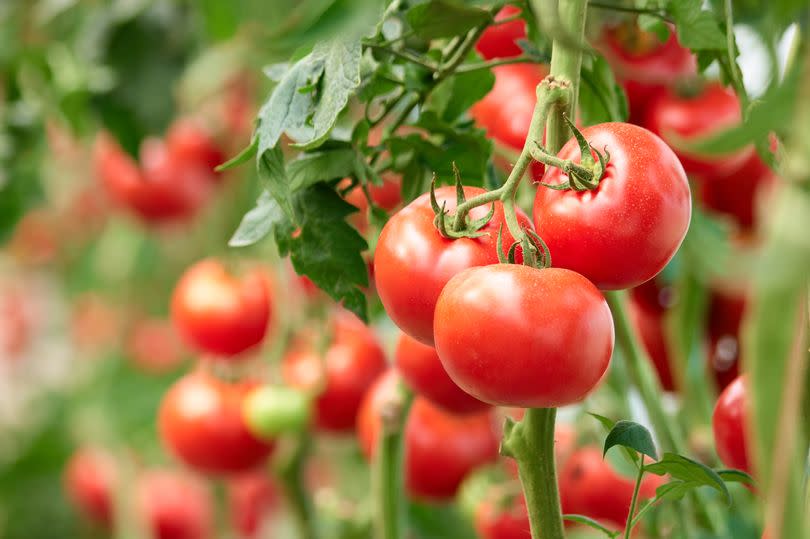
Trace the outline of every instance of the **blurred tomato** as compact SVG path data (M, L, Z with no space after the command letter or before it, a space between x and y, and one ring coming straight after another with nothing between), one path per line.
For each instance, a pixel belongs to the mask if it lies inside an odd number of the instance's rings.
M106 526L111 526L113 517L113 501L117 472L115 462L112 456L101 449L87 446L78 449L70 458L67 463L64 476L64 484L68 497L72 502L87 518L96 523Z
M716 449L721 461L728 467L751 473L752 469L747 435L748 427L748 399L745 376L741 376L734 379L721 393L714 408L712 423Z
M521 14L521 9L515 6L507 5L498 12L495 17L495 23L487 28L476 43L476 49L485 59L514 57L521 55L522 51L517 41L521 39L526 39L526 23L522 18L505 22L498 22Z
M9 250L17 259L26 264L37 265L44 265L53 261L58 256L60 243L59 224L57 216L51 209L41 208L28 211L16 224L9 242Z
M399 206L402 200L400 191L401 187L401 181L399 176L391 173L382 174L383 184L379 186L372 184L368 185L369 194L375 205L389 212L393 210ZM350 215L349 220L357 229L361 234L365 234L368 229L368 201L360 186L357 186L347 193L344 198L348 202L359 209L357 212ZM344 181L343 185L344 187L348 184Z
M200 121L190 118L180 118L173 121L166 134L166 145L171 156L181 162L188 163L195 166L200 165L210 173L210 178L216 178L214 168L226 160L224 155L213 137Z
M154 539L207 539L213 537L214 525L214 503L207 485L202 481L187 474L169 470L150 470L139 477L136 486L136 503L141 516Z
M125 345L128 358L138 367L146 372L160 374L173 370L182 362L186 354L185 348L174 328L168 320L156 319L143 319L134 323L130 331Z
M664 324L667 311L671 306L671 288L661 288L654 279L631 290L630 299L628 304L630 320L641 340L644 347L652 362L664 391L675 391L676 387L673 373Z
M266 473L258 472L236 477L228 481L228 496L232 525L243 538L256 538L262 527L262 522L269 512L277 508L280 502L278 490Z
M741 355L741 347L740 330L747 303L746 296L716 291L711 294L708 311L708 339L710 368L714 375L718 387L721 391L739 375L739 359Z
M509 505L501 506L489 500L484 500L477 506L474 517L475 528L482 539L531 539L530 524L525 499L522 494L515 496Z
M113 345L118 340L121 329L121 318L119 310L114 306L112 302L95 293L90 292L76 298L71 315L71 335L75 346L84 352L95 352Z

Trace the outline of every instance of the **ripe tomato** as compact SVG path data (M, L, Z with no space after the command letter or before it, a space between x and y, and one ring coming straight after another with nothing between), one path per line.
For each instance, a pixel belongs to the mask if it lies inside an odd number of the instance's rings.
M495 16L496 23L486 29L476 44L476 49L485 59L514 57L521 55L522 51L516 41L526 38L526 21L518 19L504 23L496 24L500 21L521 14L521 9L511 5L506 5Z
M225 161L225 156L214 139L202 124L190 118L181 118L173 121L166 134L166 144L171 155L182 162L200 165L210 173L209 179L216 178L214 168Z
M739 371L739 359L741 355L741 347L740 330L747 302L745 296L719 292L712 292L710 299L708 314L709 361L711 369L718 387L720 391L737 378Z
M606 148L611 157L597 189L584 191L558 190L539 186L534 205L534 225L549 247L554 266L570 269L582 274L603 290L621 289L636 286L650 279L662 270L678 249L688 229L691 213L691 198L687 179L677 157L662 140L645 129L627 123L605 123L583 129L583 134L590 143L601 151ZM572 137L557 154L561 159L579 161L579 147ZM568 180L560 168L550 167L543 178L545 183L559 185Z
M487 409L489 405L467 394L452 381L442 365L435 348L423 344L403 333L399 338L396 349L394 362L397 369L409 387L421 396L426 398L433 404L455 414L464 414L480 412Z
M223 474L242 472L253 469L264 461L274 448L273 443L256 439L246 428L242 415L242 403L248 392L258 385L251 382L229 383L220 380L202 370L198 370L185 375L173 385L164 397L159 409L159 431L164 444L181 460L194 469L204 473Z
M355 428L357 413L364 395L377 377L385 371L387 364L384 352L371 329L349 312L340 311L333 317L331 327L331 342L321 358L313 338L300 339L283 358L282 373L286 383L300 389L317 391L315 402L315 423L321 429L334 432L350 431Z
M680 45L675 32L671 31L668 39L662 43L654 33L641 30L634 23L605 28L600 49L627 93L631 123L639 123L643 118L650 100L664 88L673 86L678 82L698 74L696 58L690 50Z
M167 470L153 470L139 477L136 489L136 501L140 514L154 539L206 539L212 536L214 527L213 520L214 509L211 494L206 485L200 480L185 474Z
M663 138L674 150L687 173L705 181L710 181L738 170L750 157L754 150L752 145L728 154L709 156L684 149L680 140L699 139L722 131L738 124L742 121L741 109L738 97L729 89L716 82L706 84L698 94L689 96L681 96L671 89L663 90L650 101L643 125Z
M758 201L775 182L775 177L773 172L762 160L756 152L752 152L750 157L739 169L721 177L717 177L711 181L699 182L698 187L698 195L704 206L713 211L730 217L742 232L749 232L755 228L756 222Z
M227 487L231 518L234 528L242 537L249 538L257 537L261 530L263 521L269 512L275 509L279 503L279 494L274 484L265 473L252 473L247 475L237 477L230 480Z
M474 518L475 529L482 539L531 539L530 524L524 496L520 495L507 507L500 507L488 500L482 501L476 508Z
M66 466L64 478L64 486L69 498L77 508L93 522L106 526L111 526L113 515L113 494L117 477L117 471L113 457L100 449L89 447L84 447L77 450L70 458Z
M184 359L186 351L175 329L167 320L156 319L143 319L134 324L127 338L126 351L129 359L139 368L146 372L158 374L169 372L177 367Z
M416 396L406 422L404 437L405 451L405 477L406 487L411 497L438 500L453 498L462 480L474 469L497 458L499 441L496 436L492 418L488 413L460 416L451 415L432 405L426 399ZM365 397L358 416L358 439L367 458L371 458L376 450L377 441L381 428L380 414L387 400L392 396L399 382L399 375L393 370L389 370L384 376L377 380Z
M522 265L501 264L469 269L457 275L447 283L436 305L434 325L437 353L449 375L463 390L481 400L492 404L527 408L556 407L579 402L596 387L608 367L614 343L613 320L606 302L600 291L584 277L572 271L554 268L540 270Z
M503 243L505 250L514 240L505 225L502 203L496 203L494 216L480 231L486 234L477 238L448 239L443 237L434 225L434 214L431 207L429 194L425 193L393 216L383 228L377 244L374 259L375 284L382 303L391 319L407 334L425 344L433 345L433 315L437 299L443 287L451 277L466 268L497 263L497 237L499 229L503 226ZM436 198L440 206L444 203L450 212L456 208L455 187L446 186L435 189ZM490 209L486 205L472 209L469 215L472 220L484 217ZM467 199L483 193L483 188L464 187ZM518 219L522 226L531 226L527 217L519 210Z
M391 211L401 204L401 181L398 175L388 173L382 175L383 180L383 184L379 186L371 184L368 185L369 194L376 205L387 211ZM358 212L353 214L349 218L350 222L362 233L366 232L368 228L368 200L359 185L344 196L345 200L354 206L358 208Z
M588 446L577 451L570 457L560 473L560 496L563 513L584 515L617 528L624 528L629 511L635 484L634 480L618 475L603 457L600 449ZM639 502L654 497L656 489L664 483L664 478L648 474L643 478L638 497Z
M653 303L646 295L661 291L653 279L638 287L634 288L630 296L629 309L629 317L649 356L658 375L662 387L667 391L674 391L676 387L672 371L664 324L667 308L659 303ZM651 292L646 292L646 289L651 289Z
M172 319L180 334L193 346L202 351L226 357L234 356L262 343L272 318L272 306L268 278L262 270L254 269L237 280L228 273L222 263L214 259L205 259L191 266L181 277L172 295L171 302L171 313Z
M712 423L716 449L721 461L731 468L738 469L751 473L752 467L747 446L748 398L746 388L746 377L739 376L726 387L720 395L714 409Z

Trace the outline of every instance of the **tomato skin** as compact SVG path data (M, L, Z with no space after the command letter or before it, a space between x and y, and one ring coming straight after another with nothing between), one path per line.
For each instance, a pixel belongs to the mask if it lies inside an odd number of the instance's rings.
M323 383L322 389L315 400L315 424L320 429L333 432L351 431L355 428L357 413L364 396L374 381L386 370L387 364L384 352L372 330L350 313L343 311L337 313L332 322L332 340L323 357L319 357L315 344L310 340L299 342L283 357L282 376L287 384L300 389L315 390Z
M476 531L482 539L531 539L530 524L524 496L518 496L510 506L505 508L500 508L486 499L476 507L474 521Z
M497 232L503 225L503 243L505 250L514 240L505 225L503 205L496 202L494 216L481 230L485 235L475 238L449 239L442 237L434 225L434 215L430 202L430 195L426 193L392 216L383 228L376 247L374 259L375 284L385 310L398 327L412 337L425 344L433 345L433 315L437 299L442 289L452 276L469 267L498 263L497 248ZM455 188L450 186L436 188L435 194L439 205L446 203L447 211L453 211L456 206ZM469 215L471 219L481 218L489 212L489 206L473 208ZM465 187L464 192L468 199L484 192L481 188ZM518 220L522 226L530 226L529 219L518 210Z
M483 33L476 44L476 49L484 59L501 58L508 58L522 55L522 50L517 43L518 40L526 38L526 22L521 19L490 26ZM520 14L522 10L516 6L506 5L495 16L495 22Z
M434 348L423 344L402 332L397 343L395 354L394 364L408 386L418 394L427 399L433 404L451 413L460 414L478 413L487 409L491 406L479 400L466 393L453 382L445 370Z
M568 460L560 474L560 497L563 514L582 514L598 521L607 523L616 528L623 528L628 515L635 483L633 479L626 478L617 474L603 457L600 449L593 447L587 447L576 451ZM662 477L646 474L642 481L638 498L640 502L655 496L655 490L665 482Z
M233 478L228 482L227 489L232 523L234 528L242 537L249 538L257 537L262 525L262 521L267 513L278 507L280 497L276 487L265 473L258 472Z
M155 539L206 539L213 536L213 519L214 509L211 494L206 485L198 479L181 473L167 470L153 470L139 477L136 487L136 500L140 513L151 531L151 536Z
M445 287L436 306L434 325L437 352L451 379L468 393L489 404L530 408L549 408L579 402L596 387L608 367L614 343L614 331L611 313L601 292L583 276L569 270L554 268L540 270L522 265L500 264L469 269L455 276Z
M745 376L739 376L726 387L719 396L713 412L712 423L716 449L721 461L728 467L752 473L751 461L747 447L748 443L747 429L748 413L748 399Z
M635 292L640 289L651 287L657 291L658 288L652 280L638 287L633 289L628 306L629 318L641 340L643 345L649 356L658 375L659 380L664 390L669 391L676 391L676 386L672 370L664 323L667 310L663 306L650 304L648 300L638 298L646 292Z
M171 154L180 161L200 165L210 172L210 179L217 177L214 168L225 161L225 155L208 131L198 122L190 118L180 118L173 122L166 134L166 144Z
M404 434L405 454L405 479L407 491L411 497L432 500L445 500L453 497L462 481L473 469L497 458L499 442L495 433L492 417L489 413L460 416L451 415L434 406L424 398L416 396L409 412ZM380 411L396 389L400 376L392 369L376 381L366 396L360 409L357 432L360 445L367 458L371 459L376 450L377 440L381 430Z
M738 377L741 352L741 345L740 330L747 303L747 299L744 295L715 291L711 295L709 302L707 331L708 337L710 367L716 381L718 389L722 390Z
M215 259L204 259L188 268L177 283L171 299L171 317L180 334L193 346L199 350L227 358L231 358L261 343L272 320L272 306L268 279L263 270L255 269L236 279L228 273L222 263Z
M642 121L650 100L667 87L671 87L681 80L697 75L697 60L690 50L680 45L675 32L671 31L667 42L661 43L653 33L644 31L633 25L629 30L626 24L613 27L606 27L602 37L600 50L613 69L617 78L627 93L631 123L638 123Z
M553 265L581 273L602 290L614 290L636 286L650 279L660 272L677 251L688 229L691 213L691 197L687 178L675 154L661 139L645 129L627 123L606 123L586 128L582 131L586 139L601 152L606 147L611 156L604 175L596 189L587 191L557 190L539 186L534 203L534 223L550 250ZM575 139L570 139L558 154L560 158L579 162L579 149ZM559 168L550 167L542 180L556 186L568 180Z
M248 431L242 416L242 404L246 395L259 384L251 382L226 383L201 370L197 370L183 376L172 386L164 397L159 410L159 431L164 444L183 462L199 472L214 474L230 474L248 471L260 465L272 452L274 443L257 439Z
M660 136L672 147L687 173L705 181L711 181L738 170L750 157L754 150L752 145L731 153L713 156L701 155L692 151L680 149L672 134L683 139L699 139L739 124L742 120L740 101L733 91L716 82L712 82L705 85L699 94L689 97L682 97L676 94L674 90L664 89L650 101L643 125Z
M92 521L108 528L112 524L113 512L113 494L117 477L117 471L113 457L109 454L99 449L91 447L81 447L70 458L66 466L64 477L64 487L69 498L78 509Z

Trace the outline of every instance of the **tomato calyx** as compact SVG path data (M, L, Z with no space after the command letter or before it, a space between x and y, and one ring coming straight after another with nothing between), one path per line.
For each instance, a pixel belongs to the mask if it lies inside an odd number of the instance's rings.
M488 233L479 231L487 225L494 215L496 206L493 202L488 213L479 219L470 220L466 212L456 214L453 218L451 226L447 227L447 219L450 215L446 207L446 202L439 206L435 193L436 177L434 173L430 189L430 203L435 215L434 225L443 237L450 239L469 238L475 238L483 236ZM466 201L466 197L462 183L460 173L454 161L452 165L455 177L457 207L462 206Z
M610 155L605 146L602 153L592 146L585 138L580 130L570 120L566 114L562 116L570 129L579 146L581 156L579 164L570 160L564 160L550 154L539 142L535 141L536 148L531 150L532 158L548 166L553 166L560 169L568 176L569 180L560 184L550 184L541 182L540 185L555 190L569 190L582 191L596 189L605 172L607 164L610 160Z

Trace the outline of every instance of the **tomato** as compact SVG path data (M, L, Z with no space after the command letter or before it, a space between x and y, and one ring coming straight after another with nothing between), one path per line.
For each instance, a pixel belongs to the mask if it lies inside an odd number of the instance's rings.
M671 30L668 39L662 43L654 33L641 30L634 23L604 28L600 50L613 69L614 73L624 88L627 94L631 123L638 123L643 120L649 101L664 88L673 87L679 82L697 75L697 60L690 50L680 45L675 32Z
M186 352L182 343L174 328L168 321L160 319L144 319L135 323L128 336L126 344L126 351L129 358L135 365L146 372L158 374L168 372L176 368L184 359Z
M272 318L272 305L268 278L263 270L254 269L238 279L229 274L221 262L214 259L205 259L188 268L178 282L171 298L171 317L180 334L193 346L202 351L225 357L235 356L260 344L264 338Z
M71 312L70 330L73 344L84 353L98 351L115 345L120 341L121 315L114 305L96 293L89 292L80 296L76 299Z
M369 194L376 205L389 212L399 206L401 202L401 181L398 175L388 173L382 175L383 184L379 186L371 184L368 185ZM366 232L368 228L368 201L361 187L357 186L345 195L345 200L354 206L358 208L358 212L352 214L349 218L350 222L362 233Z
M710 82L705 85L700 92L694 95L682 96L670 89L663 90L649 102L643 125L662 137L674 150L687 173L707 182L738 170L750 157L754 150L751 146L726 154L709 156L691 150L683 149L683 141L695 140L719 133L742 122L740 101L734 93L717 82Z
M485 59L514 57L522 54L522 50L516 41L526 38L526 22L522 19L518 19L504 23L496 24L500 21L521 14L521 9L515 6L506 5L495 15L495 23L487 28L483 33L476 44L476 49Z
M641 340L644 347L652 362L664 390L673 392L676 388L673 376L664 324L667 310L658 304L653 304L643 295L647 292L636 292L640 289L651 288L660 291L653 280L633 289L628 306L630 320Z
M576 451L569 459L559 475L561 505L564 514L581 514L617 528L623 528L627 519L634 489L635 481L617 474L603 457L600 448L588 447ZM638 500L642 502L655 496L655 490L665 482L661 477L648 474L642 480Z
M464 414L480 412L487 409L489 405L473 397L462 390L452 381L442 365L435 348L423 344L403 333L399 338L396 349L394 362L397 369L409 387L418 394L431 401L431 403L455 414Z
M0 284L0 360L14 360L22 356L30 346L35 333L35 317L30 306L31 302L22 286Z
M387 364L385 355L373 332L352 314L346 311L340 311L331 319L331 339L323 357L319 356L315 339L300 339L284 357L282 371L285 382L295 388L317 391L315 402L315 423L321 429L335 432L350 431L355 428L356 418L363 397L376 378L385 371Z
M710 298L708 313L709 360L718 388L722 390L738 376L739 370L739 359L741 355L741 347L740 330L747 302L745 296L719 292L713 292Z
M506 507L500 507L488 500L482 501L476 508L474 518L475 528L481 539L531 539L530 524L524 496L519 495Z
M208 199L211 190L209 178L210 173L198 164L183 162L173 157L160 139L146 139L141 146L142 169L109 135L101 134L95 142L94 159L97 175L111 197L116 203L128 209L147 222L159 222L188 218Z
M173 385L164 397L159 409L159 431L164 444L181 460L194 469L204 473L223 474L242 472L255 468L264 462L275 446L272 442L258 440L248 431L242 416L242 404L245 397L257 384L251 382L229 383L220 380L202 370L198 370L185 375Z
M581 132L593 147L610 152L610 160L596 190L557 190L539 186L534 205L534 225L550 249L553 265L581 273L601 289L608 290L634 287L650 279L662 270L678 249L688 229L691 213L691 198L687 178L675 154L661 139L645 129L627 123L606 123L586 128ZM559 152L558 157L579 162L580 152L576 140L571 138ZM567 176L558 168L550 166L542 181L549 184L558 185L567 181Z
M21 262L37 266L49 264L57 258L60 248L60 230L58 221L54 212L45 208L39 208L27 212L16 224L9 242L9 250Z
M109 454L97 448L89 447L82 447L71 456L66 466L64 478L64 486L69 498L77 508L93 522L106 526L111 526L113 515L113 494L116 487L117 471L113 457Z
M728 216L732 219L739 229L746 233L754 229L757 221L757 202L775 182L775 177L773 172L762 160L756 152L752 152L749 158L739 169L710 181L701 182L697 185L699 197L705 207L717 213Z
M169 128L166 135L166 144L172 156L182 162L200 165L210 172L209 178L214 179L216 175L214 168L225 161L225 156L216 142L202 124L190 118L181 118L174 121Z
M392 216L383 228L377 244L374 259L375 282L378 293L388 315L407 334L425 344L433 345L433 313L440 291L453 275L469 267L498 263L497 238L499 229L503 226L503 244L505 250L514 240L505 225L502 203L496 203L494 216L481 230L485 235L475 238L445 239L434 226L434 214L431 207L429 194L425 193ZM455 187L445 186L436 189L436 198L440 206L445 202L447 210L452 211L456 206ZM480 219L488 213L490 207L482 206L473 209L468 216L472 219ZM467 198L483 193L483 188L464 187ZM518 219L522 226L531 226L527 217L519 210Z
M269 512L277 508L280 502L278 490L266 473L253 473L237 477L228 482L227 489L232 523L234 528L242 537L249 538L258 537L261 531L263 522Z
M424 398L417 396L414 400L408 416L404 434L405 456L405 476L406 488L412 497L425 499L440 500L452 498L465 477L474 469L497 458L499 441L496 435L491 415L487 413L459 416L451 415L434 406ZM395 370L389 370L384 376L377 380L365 397L358 416L358 437L366 458L371 458L376 450L377 440L381 430L380 413L394 393L400 378Z
M214 527L213 517L214 507L210 491L202 481L188 475L168 470L152 470L140 476L136 488L136 501L139 511L154 539L206 539L212 536Z
M748 398L746 386L747 382L745 376L738 376L721 393L714 408L712 423L716 449L721 461L728 467L751 473L752 469L748 447L747 425L748 419Z
M501 264L469 269L453 277L446 285L436 305L434 327L437 353L449 375L463 390L481 400L492 404L528 408L556 407L579 402L596 387L608 367L614 343L613 320L605 299L597 288L581 275L565 269L551 268L542 270L515 264Z

